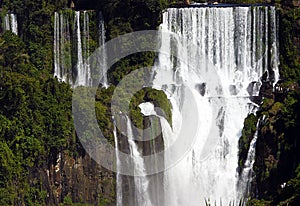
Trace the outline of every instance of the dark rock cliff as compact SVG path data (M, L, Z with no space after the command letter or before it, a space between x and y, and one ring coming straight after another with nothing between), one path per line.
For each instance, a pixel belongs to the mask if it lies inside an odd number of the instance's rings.
M98 165L94 160L89 157L89 155L83 152L76 157L74 157L66 152L64 151L59 153L55 164L51 164L47 167L41 168L36 168L32 169L28 178L30 183L36 185L36 182L40 182L41 189L47 192L45 205L58 205L61 203L70 203L72 202L89 204L94 205L115 205L115 174Z
M134 130L133 131L134 135L140 139L152 139L145 141L136 141L140 153L144 156L152 155L160 152L164 150L164 144L162 134L160 134L156 137L151 137L151 132L147 131L141 134ZM151 201L153 205L163 205L163 192L162 188L163 182L163 173L157 173L159 174L148 175L147 178L149 182L149 194ZM133 176L121 175L120 177L122 180L122 205L137 205L135 197L136 197L135 185ZM161 131L161 126L159 122L157 117L152 116L148 117L143 117L143 125L144 129L151 127L156 130ZM119 150L127 154L130 154L130 150L128 142L128 138L122 133L118 132L118 146ZM127 121L125 117L120 118L121 131L127 131ZM154 162L150 165L146 165L146 172L152 167L157 168L157 164L158 163ZM154 119L155 125L151 125L150 118Z

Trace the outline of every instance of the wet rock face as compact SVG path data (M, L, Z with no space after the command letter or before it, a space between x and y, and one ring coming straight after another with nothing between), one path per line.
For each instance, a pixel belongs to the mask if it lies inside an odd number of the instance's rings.
M238 93L238 87L237 89L236 85L230 85L229 88L230 94L233 95L237 95Z
M67 156L65 156L62 167L62 171L61 176L63 177L62 184L62 190L63 196L71 196L74 202L79 202L83 201L91 204L97 204L102 201L107 201L112 203L116 200L113 195L114 193L114 173L100 166L93 160L87 155L83 155L85 156L80 157L75 160Z
M134 205L135 203L131 197L134 197L135 190L134 185L134 178L131 176L124 175L120 175L120 176L122 183L122 204L125 205ZM119 151L124 152L122 153L130 154L130 150L127 136L126 135L121 133L120 130L123 131L127 131L127 125L126 118L125 116L118 119L116 120L120 122L117 124L121 127L117 131L118 143L118 147Z
M263 83L260 89L259 96L262 97L273 98L273 86L271 82L267 82Z
M254 96L257 92L258 91L259 91L261 84L260 82L254 81L250 83L247 88L247 91L250 96Z
M159 174L150 175L148 176L149 184L148 189L149 187L149 194L153 205L164 205L164 196L163 183L164 177L163 173L157 173ZM153 136L154 132L145 131L143 135L144 135L144 137L148 139L153 139L148 141L144 141L142 145L144 156L150 155L154 155L158 153L163 152L164 148L164 144L163 137L162 133L159 132ZM152 116L148 116L150 117L144 117L144 121L143 122L144 128L152 128L152 130L161 131L162 131L162 128L158 117ZM156 168L158 168L157 162L152 162L150 166ZM151 126L150 118L152 118L152 124ZM145 169L149 169L151 168L147 168Z
M47 191L46 205L58 205L64 202L65 198L71 199L73 203L82 203L96 205L102 202L107 202L107 205L115 205L115 180L114 173L100 166L86 154L84 152L75 158L71 156L65 151L58 154L58 157L55 164L51 164L46 168L33 168L30 175L31 185L35 182L40 181L43 190Z
M153 130L161 131L161 126L158 117L152 116L148 116L143 118L143 129L150 128L151 126L151 130L144 130L142 134L140 133L133 127L133 131L135 138L147 141L136 141L138 149L142 156L154 155L164 150L164 146L163 137L160 132L156 137L151 137ZM159 174L149 175L147 177L149 184L148 186L149 196L153 205L164 205L164 201L163 186L163 173L157 173ZM136 195L134 177L125 175L120 175L122 182L122 205L136 205L135 199ZM118 131L118 149L125 153L130 154L130 150L127 136ZM120 130L125 131L127 130L127 125L126 118L124 117L119 119ZM156 162L154 162L150 165L146 165L145 171L150 170L149 166L156 167ZM153 118L152 125L151 124L150 118Z
M196 87L197 91L203 96L205 95L206 89L206 83L199 83L201 84L197 84Z

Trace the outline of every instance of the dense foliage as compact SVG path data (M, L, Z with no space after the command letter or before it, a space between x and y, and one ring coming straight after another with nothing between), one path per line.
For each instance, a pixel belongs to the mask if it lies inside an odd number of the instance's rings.
M299 144L300 138L300 92L299 88L300 78L299 74L300 70L300 59L299 38L300 26L299 22L300 18L300 9L287 7L292 5L293 1L287 1L280 10L280 28L279 32L280 38L280 75L282 80L277 84L281 89L274 92L270 98L265 98L256 119L252 114L245 121L242 138L240 140L240 167L242 167L245 157L245 153L250 142L253 137L255 125L258 118L264 119L260 124L256 146L256 155L254 167L255 179L252 183L252 192L251 196L258 199L251 199L251 205L298 205L300 200L299 194L300 174L300 148Z
M255 114L251 114L245 119L244 124L244 128L242 131L242 135L239 140L239 155L238 153L239 159L239 172L241 172L240 170L242 169L245 163L250 145L251 140L252 140L257 129L257 120L258 122L257 116L253 115Z
M60 82L53 76L53 12L70 6L71 1L48 1L44 0L32 1L13 0L15 1L2 0L0 4L2 16L12 11L18 18L18 25L19 37L8 30L0 35L0 154L0 205L48 205L53 188L47 186L39 172L48 170L58 162L58 156L61 152L75 158L83 154L81 145L75 134L72 118L71 102L72 98L72 88L68 84ZM156 29L159 24L161 11L167 6L167 1L161 0L129 1L113 0L115 1L95 1L92 8L101 10L106 21L107 41L119 35L137 30ZM146 52L127 57L115 64L109 71L109 79L112 84L109 88L98 88L95 107L98 123L105 137L113 144L113 127L110 109L110 101L115 87L125 75L138 68L153 65L155 54L151 52ZM131 104L131 118L137 126L142 127L143 118L137 105L144 101L150 101L164 109L170 122L170 106L163 92L149 89L145 89L136 94ZM115 198L115 193L111 192L109 199L100 197L95 204L103 205L112 204ZM59 204L66 205L74 204L74 197L64 195L73 191L67 191L60 199ZM97 22L91 22L91 35L96 36L93 25ZM104 187L109 181L104 180ZM76 4L80 10L80 4ZM92 51L95 46L91 46Z
M56 161L58 151L65 149L74 152L75 142L73 131L73 125L71 121L71 90L69 84L61 83L38 70L32 62L28 53L26 53L25 46L21 39L9 31L6 31L0 38L1 45L0 50L0 69L1 73L0 86L0 102L1 106L0 113L0 161L1 165L0 174L1 179L0 184L1 189L0 196L0 205L6 205L19 204L23 203L27 204L42 203L45 196L45 191L39 190L40 182L35 182L27 181L30 168L35 167L42 167L52 162Z
M18 25L20 32L21 37L25 44L25 48L28 54L30 55L31 61L37 69L42 70L46 73L46 71L51 74L53 65L53 23L53 13L57 10L66 6L68 0L57 1L59 0L45 1L41 0L37 1L25 1L17 0L11 1L7 0L3 0L0 7L3 8L3 12L8 12L13 11L18 17Z

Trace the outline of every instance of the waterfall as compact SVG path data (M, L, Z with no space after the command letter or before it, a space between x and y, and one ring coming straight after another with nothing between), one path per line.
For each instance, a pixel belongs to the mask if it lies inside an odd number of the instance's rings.
M278 33L278 22L276 13L276 9L275 7L271 7L270 9L271 27L271 43L272 41L271 50L271 67L273 68L274 74L274 85L279 79L279 63L280 65L279 58L279 53L278 48L279 50Z
M61 81L72 83L72 77L71 70L72 72L71 63L71 39L69 25L70 20L68 15L63 14L65 13L59 12L55 12L54 15L54 76L58 78Z
M101 55L103 57L102 61L100 59L99 62L102 62L102 67L100 72L102 73L100 75L104 78L99 81L106 87L108 86L107 75L107 64L106 60L107 58L105 46L105 39L106 41L105 34L105 28L103 16L100 12L99 19L99 46L100 46L104 47L103 52Z
M10 30L17 35L18 35L18 29L17 18L15 14L11 13L10 14L6 14L4 17L4 21L3 24L4 24L3 26L4 30Z
M127 135L130 151L130 153L134 163L134 171L135 177L134 175L135 191L135 201L136 205L141 206L152 206L148 191L148 187L149 183L146 174L144 162L142 157L134 140L133 135L131 123L130 119L127 116Z
M257 128L255 132L252 140L251 140L248 152L246 161L245 161L239 184L239 199L247 198L248 193L249 195L250 189L250 185L253 178L252 176L253 172L253 166L255 162L256 147L256 143L258 138L258 134L259 126L261 122L261 119L259 119L257 123L256 128ZM262 120L264 119L263 117Z
M117 197L116 206L122 206L122 178L118 169L121 168L121 163L119 157L118 139L117 134L117 129L115 125L114 127L114 132L113 130L115 144L116 156L116 187Z
M93 44L99 40L99 46L103 45L105 41L105 30L103 17L99 21L94 17L96 16L94 11L60 11L54 13L54 75L61 81L67 82L74 86L88 86L92 85L92 73L97 71L91 71L91 66L89 58L95 48L91 48ZM92 29L100 30L99 34L96 38L91 36L90 27L92 21L99 23L96 28ZM104 77L105 81L105 85L107 85L106 71L106 67L102 67L100 72ZM102 53L102 58L100 62L106 62L106 55ZM101 12L99 15L102 16Z
M172 104L173 129L164 128L167 124L162 122L164 140L166 149L173 144L177 138L188 138L179 131L185 114L182 110L182 102L189 103L194 98L196 102L196 108L190 108L191 112L200 117L195 136L195 143L191 146L191 150L176 164L164 172L165 205L205 205L205 200L209 200L214 205L224 205L235 204L239 202L239 190L237 186L238 178L237 170L238 164L238 143L245 117L256 110L256 104L252 103L249 97L258 95L262 75L268 71L271 80L271 72L275 72L275 81L278 80L278 48L276 29L276 8L258 6L256 7L212 7L169 9L163 14L161 45L161 52L158 57L153 83L153 88L164 90ZM171 155L165 155L165 164L175 161ZM187 96L183 88L187 88L192 92L193 98ZM171 32L183 38L177 38L164 32ZM214 87L209 87L210 82L215 82Z
M18 30L17 19L15 14L10 14L11 20L11 31L17 35L18 34Z
M75 86L84 85L86 85L86 72L83 61L82 50L82 43L80 27L80 11L76 11L75 14L75 18L74 23L75 21L75 26L77 45L77 78L75 84Z
M58 77L56 78L61 79L61 75L59 63L60 63L59 58L59 47L58 43L59 37L59 31L58 33L59 27L59 14L56 12L55 11L54 18L54 77Z

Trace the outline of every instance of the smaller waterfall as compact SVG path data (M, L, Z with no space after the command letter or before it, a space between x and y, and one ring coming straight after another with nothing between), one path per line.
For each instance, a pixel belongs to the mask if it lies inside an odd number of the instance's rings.
M18 34L18 28L17 19L16 15L11 13L12 14L6 14L4 18L3 26L4 30L9 30L16 34L17 36Z
M239 199L241 200L244 198L246 198L250 191L251 181L253 180L252 176L253 172L253 166L255 162L256 147L256 143L258 138L258 134L259 126L261 122L261 119L259 119L256 126L256 130L254 134L253 139L251 140L248 152L246 161L245 161L243 169L239 182Z
M86 76L83 65L82 47L81 35L80 26L80 11L76 11L75 14L75 28L76 32L77 48L77 78L74 86L85 85L86 81L85 83Z
M100 81L104 87L106 87L108 86L107 73L107 60L106 62L107 57L106 53L105 44L106 39L105 36L105 28L103 16L100 12L99 19L99 46L100 46L104 47L102 51L104 52L100 55L104 58L97 61L101 62L101 72L100 76L104 77Z
M18 28L17 19L15 14L10 14L11 18L11 29L13 33L18 34Z
M54 77L56 77L60 79L60 75L61 71L60 73L59 62L59 46L57 45L59 37L59 34L57 30L59 28L59 24L58 20L59 16L57 12L55 12L54 17Z
M58 78L61 81L68 82L72 83L72 77L70 73L71 69L71 42L70 37L69 22L69 18L61 13L57 12L55 12L54 17L54 76Z
M122 204L122 178L119 172L120 172L118 168L122 167L121 166L121 163L119 157L118 139L117 134L117 130L115 125L114 128L114 132L113 130L115 144L116 156L116 174L116 187L117 197L117 201L116 205L119 206L123 205Z
M54 75L61 81L67 82L74 86L92 86L92 74L93 70L89 58L92 54L94 42L99 41L99 47L105 44L105 30L103 18L100 19L97 28L90 28L92 24L91 21L96 21L95 16L97 16L94 11L78 11L70 12L60 11L54 13ZM106 68L106 53L104 50L103 54L99 55L99 61L101 64L100 72L103 77L101 84L107 85ZM93 29L99 29L98 36L94 37L90 31ZM101 12L99 15L102 16Z
M273 68L274 74L274 86L278 81L280 76L279 73L279 67L280 63L279 58L279 54L278 47L279 49L278 34L278 21L277 17L278 19L275 6L270 8L271 27L271 39L272 43L271 48L271 67Z
M127 116L127 136L130 150L131 156L133 160L135 168L134 169L135 177L134 175L135 189L135 199L136 205L141 206L150 206L152 205L149 197L148 188L149 183L147 178L146 175L144 162L142 157L134 140L133 139L133 135L131 123L130 119Z
M81 34L80 19L80 11L76 11L75 14L75 21L77 45L77 78L75 84L75 86L79 86L81 85L86 86L90 86L91 84L91 76L90 65L88 61L89 53L89 16L87 12L85 10L83 13L83 35Z

